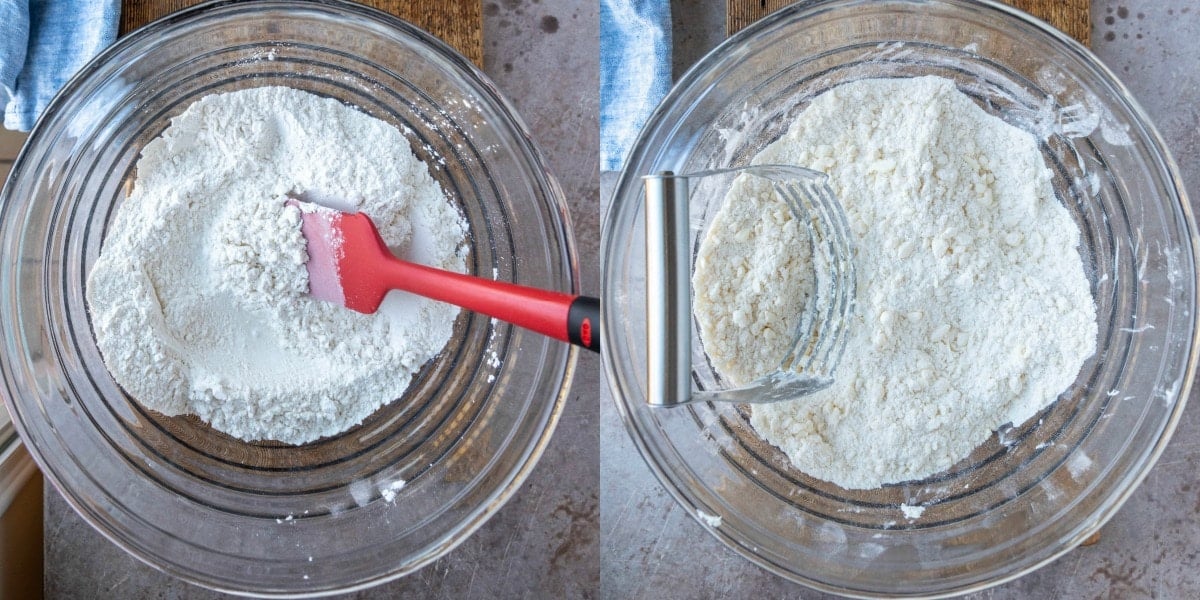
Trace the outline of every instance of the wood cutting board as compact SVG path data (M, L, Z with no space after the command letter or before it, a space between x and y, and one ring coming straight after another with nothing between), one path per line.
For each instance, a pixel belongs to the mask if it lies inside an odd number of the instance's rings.
M433 34L455 48L479 67L483 66L482 17L482 0L363 0L361 3L393 14ZM170 13L201 3L204 0L122 0L119 34L123 35Z
M1090 0L1002 0L1007 4L1027 12L1045 21L1076 39L1086 46L1090 46L1091 25L1090 20ZM793 3L793 0L726 0L727 4L726 27L727 35L731 35L768 14Z

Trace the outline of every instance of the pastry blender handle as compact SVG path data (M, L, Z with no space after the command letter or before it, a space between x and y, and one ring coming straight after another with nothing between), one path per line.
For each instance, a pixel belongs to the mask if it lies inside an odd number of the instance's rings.
M668 171L643 176L645 188L646 288L647 400L650 406L670 407L691 401L691 295L689 257L690 233L688 179Z

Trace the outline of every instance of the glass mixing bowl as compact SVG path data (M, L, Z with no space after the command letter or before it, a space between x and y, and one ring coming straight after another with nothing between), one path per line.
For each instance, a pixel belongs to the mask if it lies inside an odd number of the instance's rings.
M996 3L949 0L837 0L796 4L742 31L709 54L684 76L646 124L620 178L604 230L602 292L606 372L621 415L640 452L670 493L716 537L754 562L785 577L819 589L851 595L946 595L978 589L1017 577L1060 556L1097 530L1125 501L1162 451L1180 416L1196 368L1196 231L1176 168L1149 121L1114 75L1083 47L1032 18ZM781 451L760 439L749 425L746 406L706 403L671 409L649 408L645 394L645 294L644 262L643 175L665 171L680 173L745 166L762 147L778 138L809 98L840 83L871 77L904 77L934 74L953 80L985 110L1037 135L1058 196L1082 231L1081 253L1098 313L1098 350L1056 402L1025 425L1002 430L950 470L927 479L870 490L846 490L795 470ZM707 365L694 361L693 386L703 390L720 383Z
M563 406L577 354L566 345L464 311L447 348L421 370L405 395L343 434L298 447L235 440L190 417L167 417L145 410L114 384L96 348L84 299L86 279L117 206L127 197L138 152L190 104L206 94L255 86L284 85L332 97L399 127L469 223L470 273L537 287L578 293L577 267L564 198L512 108L481 73L443 43L393 17L355 5L325 0L318 2L213 3L170 16L120 41L85 68L59 95L33 131L2 196L0 231L3 341L0 363L13 420L44 472L78 512L111 540L152 566L210 588L239 593L295 596L361 588L409 573L452 549L500 508L524 480L545 447Z

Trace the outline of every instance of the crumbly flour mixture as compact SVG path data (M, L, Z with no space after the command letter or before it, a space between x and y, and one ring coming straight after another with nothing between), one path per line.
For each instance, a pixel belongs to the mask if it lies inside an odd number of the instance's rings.
M780 139L759 153L754 162L802 165L828 173L856 237L857 299L846 351L832 387L805 399L753 407L752 426L805 472L853 490L923 478L951 467L1006 423L1021 424L1050 403L1072 383L1097 342L1096 312L1078 250L1079 230L1052 192L1051 177L1032 136L985 113L947 79L927 78L866 80L839 86L814 99ZM720 374L737 385L777 370L812 285L811 265L799 253L804 237L785 206L768 191L743 188L733 188L702 245L695 274L696 310L706 350Z
M283 204L289 195L367 213L375 221L384 240L401 256L418 263L464 272L466 223L397 129L333 100L284 87L266 87L206 96L171 121L170 127L142 150L133 191L118 210L88 281L87 294L96 339L107 366L118 383L143 405L168 415L194 413L217 429L244 440L273 440L298 444L344 431L404 392L415 372L446 345L459 308L393 292L376 315L363 315L307 297L306 249L296 209Z

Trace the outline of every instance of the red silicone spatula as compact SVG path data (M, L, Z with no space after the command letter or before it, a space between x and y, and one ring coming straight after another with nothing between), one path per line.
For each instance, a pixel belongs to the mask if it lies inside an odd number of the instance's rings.
M394 289L449 303L502 320L539 333L595 351L599 351L599 299L539 289L465 275L403 261L391 254L369 217L361 213L348 213L290 199L288 203L301 209L301 228L307 243L310 293L315 298L344 306L355 311L368 314L376 312L387 292Z

